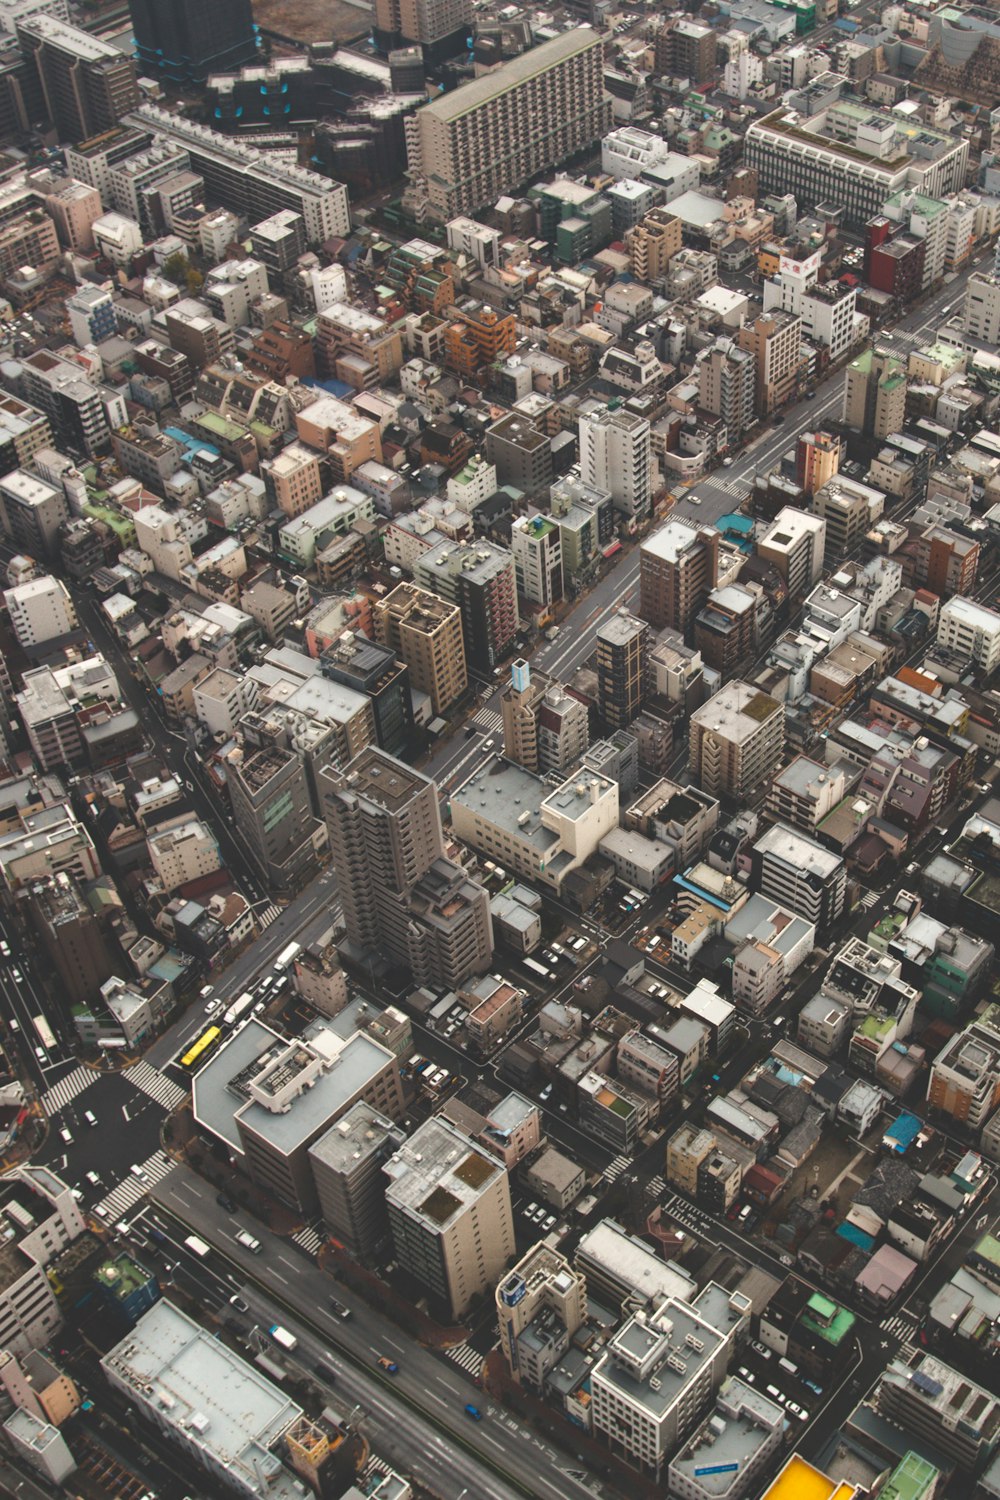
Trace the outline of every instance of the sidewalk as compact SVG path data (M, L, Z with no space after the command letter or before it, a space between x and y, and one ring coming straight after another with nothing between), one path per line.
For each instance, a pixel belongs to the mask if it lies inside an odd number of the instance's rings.
M328 1241L319 1252L318 1261L321 1269L361 1296L375 1308L391 1317L401 1329L427 1348L443 1351L464 1341L469 1335L469 1330L461 1325L446 1327L438 1324L389 1284L355 1261L333 1241Z

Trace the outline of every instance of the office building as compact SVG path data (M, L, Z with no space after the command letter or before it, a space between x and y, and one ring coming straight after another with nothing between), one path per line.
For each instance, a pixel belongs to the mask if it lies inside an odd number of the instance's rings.
M650 424L646 419L623 409L610 406L582 416L579 429L581 479L585 484L610 493L616 510L630 518L641 519L650 515L653 481L653 465Z
M61 140L80 141L114 128L139 102L135 63L112 44L52 16L38 13L17 20L16 31L21 50L36 68L47 110Z
M150 862L164 891L170 894L190 884L194 884L213 874L223 866L217 840L212 828L192 814L187 820L147 833L147 845Z
M0 1347L19 1358L48 1344L62 1326L63 1316L46 1271L51 1261L85 1232L86 1224L69 1187L46 1167L23 1165L6 1173L0 1185L0 1216L4 1233L4 1250L0 1268Z
M489 427L486 434L486 459L495 468L498 484L511 486L529 497L541 495L550 487L553 476L553 459L550 438L520 413L513 412L501 418Z
M848 365L843 418L845 424L866 436L883 439L902 430L905 421L906 375L904 362L889 353L874 348L866 350Z
M494 1288L514 1255L515 1241L508 1174L505 1168L473 1144L472 1140L451 1123L439 1117L427 1120L384 1166L386 1201L397 1262L412 1276L422 1295L428 1295L439 1310L452 1319L462 1318L476 1296Z
M1000 661L1000 614L965 597L956 597L948 601L942 608L938 620L937 643L971 658L978 670L985 676L992 672Z
M695 88L718 76L717 63L717 32L710 26L701 24L686 16L669 18L656 34L654 70L657 75L688 80L690 86Z
M537 515L516 517L511 528L511 547L519 596L544 614L563 598L563 578L560 528L549 516Z
M780 761L784 745L784 711L781 704L751 684L734 679L692 714L690 722L690 763L699 784L714 797L724 796L741 803L774 773Z
M513 650L520 625L514 564L511 553L483 538L473 543L443 541L422 554L413 569L416 584L459 606L462 615L463 633L469 669L483 676L492 676L499 663Z
M77 363L43 348L22 361L22 387L28 400L46 414L57 442L67 445L71 451L93 457L108 450L110 444L110 427L124 424L127 413L124 399L116 395L113 399L85 377ZM60 490L59 497L62 504L66 502Z
M882 514L885 506L885 495L879 490L838 473L836 477L820 488L813 496L812 512L825 523L825 558L828 563L845 556L853 551Z
M787 105L751 123L745 135L744 163L757 172L762 193L793 194L800 205L811 210L821 203L834 202L843 209L845 226L859 230L880 211L885 200L906 188L915 188L925 197L939 198L965 187L969 143L933 129L920 120L909 120L889 111L841 98L819 114L803 120Z
M66 872L30 883L27 907L34 928L59 978L61 1000L65 1006L92 1005L105 981L115 972L116 962L105 939L98 919L84 898L77 882Z
M784 581L789 599L802 596L819 583L822 578L827 528L823 519L786 505L766 528L756 545L758 555L774 566Z
M813 924L821 935L827 933L843 911L846 891L846 869L844 859L798 830L777 823L755 841L751 853L751 883L754 889L772 898Z
M803 755L798 755L774 777L768 796L767 811L777 820L812 833L846 796L846 779L843 771L814 761Z
M1000 277L994 274L976 272L968 280L962 314L962 325L965 332L971 337L992 345L1000 344Z
M325 677L366 697L371 704L377 743L387 754L405 757L411 753L414 741L414 716L408 669L390 645L371 640L359 631L343 631L335 643L323 652L320 660L322 673Z
M387 1241L390 1229L385 1201L383 1167L388 1158L403 1147L406 1137L400 1126L360 1100L309 1147L309 1159L316 1186L321 1216L329 1234L341 1242L352 1256L362 1264Z
M780 308L773 308L741 327L736 338L740 348L753 356L755 364L755 408L758 416L768 416L787 404L796 392L800 376L805 370L806 358L802 348L803 327L800 315Z
M540 1391L544 1389L546 1377L569 1347L570 1341L587 1316L587 1284L584 1276L555 1251L543 1243L532 1248L497 1285L495 1293L500 1347L514 1380Z
M121 699L117 679L101 656L96 655L76 660L61 668L40 667L23 673L22 690L13 696L32 751L42 769L55 770L64 766L77 767L87 764L88 744L85 733L92 720L100 725L116 715ZM135 716L132 730L139 727Z
M243 1358L167 1300L160 1299L100 1362L111 1388L210 1477L216 1493L225 1492L249 1500L294 1500L301 1495L301 1483L278 1457L284 1439L303 1421L303 1411L263 1370Z
M657 631L667 626L683 634L687 633L697 612L717 582L719 533L713 529L700 530L682 519L670 519L643 542L640 551L640 592L639 615Z
M612 105L604 90L603 37L584 25L562 33L480 77L421 107L405 121L408 169L415 195L419 194L430 216L445 221L479 208L592 144L609 129Z
M346 186L309 169L291 165L254 147L251 143L229 138L154 104L144 104L131 115L136 124L185 147L190 155L190 167L204 179L207 196L253 223L287 208L302 215L309 243L317 244L335 236L346 237L350 232L350 214ZM211 10L202 10L207 17L215 13Z
M30 654L35 654L39 647L75 632L79 628L75 607L64 584L50 575L40 575L4 592L3 599L12 627L21 647Z
M907 1360L900 1355L893 1359L883 1374L877 1390L877 1408L880 1414L907 1431L919 1434L937 1450L952 1458L961 1470L969 1472L980 1467L984 1460L995 1451L1000 1437L1000 1402L994 1394L928 1351L919 1351Z
M732 340L724 340L707 350L698 361L699 404L704 410L720 417L725 425L725 434L720 436L720 447L737 448L746 429L753 423L755 406L755 361L753 355L733 345Z
M372 954L410 972L416 983L433 983L453 987L488 968L494 950L487 892L445 856L437 789L432 781L371 745L340 771L330 768L320 777L332 855L341 874L344 917L351 954L361 958Z
M110 337L117 331L115 317L113 296L109 286L88 285L79 288L65 301L74 341L80 349L95 345Z
M667 1483L669 1495L677 1500L746 1500L773 1466L775 1457L781 1452L786 1421L783 1406L735 1376L725 1381L718 1393L713 1410L680 1451L670 1458ZM726 1481L724 1490L720 1483L724 1475ZM838 1500L849 1500L845 1494Z
M209 5L196 0L129 0L137 59L144 76L155 79L167 87L182 88L204 86L210 74L235 72L255 61L257 54L257 29L254 25L251 0L212 0Z
M300 756L277 745L265 748L232 752L227 762L227 781L235 825L250 851L260 873L269 885L281 890L294 890L313 868L323 833L312 814L305 768Z
M374 606L373 618L377 641L390 647L407 666L412 687L429 695L434 716L445 715L467 690L468 678L460 608L413 584L401 583Z
M502 717L504 755L527 770L544 775L553 771L564 771L577 762L589 744L589 718L586 704L566 692L561 685L542 672L531 670L526 660L518 659L513 663L511 679L502 692L500 704Z
M777 274L764 281L764 313L779 308L801 318L802 329L812 342L822 347L830 361L837 361L867 328L867 321L856 315L856 290L841 280L820 284L821 253L815 252L801 260L781 256Z
M642 709L646 695L649 652L652 632L647 622L631 615L623 606L599 628L596 637L598 693L598 710L605 725L612 729L626 729Z

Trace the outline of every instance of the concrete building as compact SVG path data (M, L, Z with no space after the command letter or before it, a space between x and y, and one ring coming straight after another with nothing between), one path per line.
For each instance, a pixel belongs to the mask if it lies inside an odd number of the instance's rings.
M374 16L376 30L385 46L397 47L402 43L419 44L428 59L438 58L450 51L458 51L460 42L471 24L473 13L472 0L376 0Z
M564 597L561 534L558 524L547 516L536 514L515 518L511 531L511 547L519 596L545 614Z
M985 1123L1000 1103L1000 1033L986 1023L974 1023L950 1039L932 1063L927 1088L928 1107L933 1112L950 1117L966 1127L977 1130Z
M797 830L777 823L755 841L751 856L751 883L756 889L813 923L819 933L826 933L843 911L846 889L846 869L843 858Z
M671 259L682 247L682 225L680 219L666 208L657 207L651 210L626 236L625 242L630 258L632 271L637 280L647 284L655 284L666 277ZM660 137L650 137L660 145L664 144ZM604 145L611 138L606 136Z
M252 1500L300 1500L301 1484L278 1456L280 1442L303 1416L302 1409L256 1366L246 1361L168 1301L160 1300L100 1361L105 1376L117 1393L206 1473L219 1490Z
M604 724L611 729L626 729L642 709L647 692L648 656L651 640L651 630L646 622L631 615L623 606L599 628L596 636L598 692L598 709Z
M992 672L1000 660L1000 614L965 597L957 597L948 601L942 608L938 619L937 644L950 648L964 656L969 656L979 671L985 676Z
M3 598L13 629L21 647L31 655L38 647L71 634L79 628L75 607L64 584L59 580L48 575L42 575L5 591Z
M432 217L445 221L489 203L601 138L610 126L611 105L603 86L603 41L600 35L583 25L564 32L483 76L420 108L406 120L407 167L413 186Z
M840 558L853 551L885 510L885 497L882 491L838 473L837 477L818 490L813 497L813 511L825 524L825 555L828 563Z
M532 1248L497 1285L495 1296L501 1349L514 1379L542 1392L548 1375L568 1348L572 1338L585 1319L587 1308L587 1285L584 1277L559 1254L543 1243Z
M690 724L690 753L691 765L701 786L713 796L726 796L739 802L772 775L780 761L784 743L784 710L780 703L750 684L734 679L692 714Z
M802 596L819 583L822 578L827 528L823 519L787 505L781 510L756 543L757 554L775 566L784 580L789 598Z
M526 659L513 662L511 681L503 690L500 702L503 728L505 757L530 771L545 774L555 771L564 772L577 763L589 745L589 717L586 705L579 699L564 691L561 685L543 673L532 673Z
M197 881L221 868L222 862L217 841L211 829L197 817L192 816L186 821L151 834L146 838L150 861L164 889L171 893L188 884Z
M777 821L792 825L808 832L813 832L822 821L843 799L846 793L846 781L843 771L816 762L803 755L798 755L774 777L768 796L767 812Z
M388 1158L403 1147L406 1137L399 1126L364 1102L358 1102L308 1148L322 1219L329 1233L344 1244L357 1261L363 1263L388 1239L389 1223L385 1201L383 1167Z
M511 486L529 497L542 496L553 480L553 456L550 438L533 423L517 412L512 412L491 424L486 433L486 460L495 467L498 484Z
M477 1295L495 1286L514 1254L515 1240L508 1175L502 1166L478 1149L469 1137L440 1117L426 1121L383 1167L386 1178L385 1197L397 1261L448 1316L461 1319Z
M102 984L114 973L116 964L97 917L85 900L78 884L66 871L30 884L27 905L32 924L59 978L63 1002L70 1006L93 1003Z
M485 540L473 543L444 541L424 552L415 565L414 574L416 584L459 606L462 614L463 633L469 667L491 677L498 663L513 650L520 623L517 602L517 589L513 557L507 550Z
M753 355L735 346L732 340L725 339L707 350L698 362L699 404L705 410L721 418L726 430L721 446L737 449L744 433L754 420L756 370Z
M23 53L36 69L48 115L57 129L59 140L81 141L113 128L140 103L135 65L131 57L100 38L51 15L37 14L16 21L16 34Z
M780 257L778 273L764 281L764 313L779 308L800 318L803 331L813 343L824 349L830 362L838 360L867 329L867 321L856 313L856 290L844 282L820 282L821 254L816 252L802 259Z
M778 410L792 398L805 365L805 357L802 351L802 321L800 316L780 308L774 308L740 328L737 338L740 348L752 355L755 363L755 408L758 416L767 416Z
M461 867L445 857L437 789L432 781L374 747L368 747L341 772L330 768L320 778L333 858L342 880L344 915L349 943L358 957L378 956L409 971L416 982L456 986L487 969L492 958L493 940L488 896L484 889L467 877Z
M964 1471L976 1470L986 1457L995 1451L1000 1430L1000 1403L994 1394L930 1353L920 1351L907 1361L898 1355L884 1372L877 1391L878 1412L908 1431L919 1433L936 1449L947 1455Z
M802 433L799 437L796 450L796 478L808 497L835 477L839 470L843 451L843 445L840 437L823 431Z
M616 510L631 518L642 519L650 514L653 479L653 466L650 425L646 419L628 411L607 407L581 417L579 429L581 478L585 484L610 492Z
M902 430L905 420L906 374L903 361L886 352L873 348L866 350L848 365L843 418L845 424L869 437L884 438Z
M992 345L1000 344L1000 278L995 274L974 272L968 280L962 314L962 327L970 337Z
M48 1344L63 1324L62 1313L46 1271L52 1260L85 1232L86 1224L69 1187L50 1170L39 1166L21 1166L6 1174L0 1186L0 1215L4 1230L2 1255L0 1259L0 1347L18 1357Z
M719 536L716 531L700 530L684 520L670 519L643 542L640 551L640 598L638 614L656 630L669 627L683 634L687 633L698 610L718 582L718 554Z
M373 619L378 641L391 647L407 666L413 688L429 695L434 716L446 714L467 690L468 679L461 613L458 606L412 584L402 583L375 604Z
M0 478L0 526L17 550L35 558L56 558L60 526L71 517L69 503L62 489L48 483L25 469L15 467Z
M229 757L227 782L235 822L267 883L279 889L294 889L312 867L322 841L322 829L313 816L304 765L299 755L277 745L235 753Z
M785 1419L783 1408L760 1391L734 1377L724 1382L717 1396L714 1409L679 1452L670 1461L668 1471L668 1493L680 1500L735 1500L749 1495L773 1464L774 1457L781 1451Z

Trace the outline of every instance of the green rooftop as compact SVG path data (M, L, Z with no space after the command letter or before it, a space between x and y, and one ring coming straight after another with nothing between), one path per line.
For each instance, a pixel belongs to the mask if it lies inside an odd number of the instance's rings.
M891 1032L895 1024L895 1019L888 1017L882 1018L869 1014L856 1030L856 1034L867 1039L879 1041Z
M823 1297L814 1297L809 1300L800 1320L803 1327L834 1347L839 1347L847 1337L851 1335L857 1320L855 1314ZM832 1313L825 1311L821 1314L815 1304L822 1304L825 1309L832 1309Z
M220 414L212 411L206 411L195 419L195 425L228 441L236 441L245 434L246 428L229 420Z
M149 1274L126 1254L122 1254L100 1266L95 1273L95 1279L113 1296L124 1299L148 1284L150 1278Z
M119 540L129 546L135 539L135 527L133 517L88 497L83 506L83 510L85 514L106 524Z
M910 1449L904 1456L879 1493L882 1500L923 1500L934 1493L942 1473L932 1464Z
M981 1259L988 1261L992 1264L1000 1267L1000 1239L991 1234L987 1233L976 1242L973 1248L974 1253Z

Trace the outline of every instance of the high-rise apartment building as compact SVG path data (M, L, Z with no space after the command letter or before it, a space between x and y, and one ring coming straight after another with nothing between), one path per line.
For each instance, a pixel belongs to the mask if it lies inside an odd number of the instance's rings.
M843 858L799 830L783 824L775 824L757 839L752 849L751 883L754 888L814 924L818 932L825 934L843 911L846 888L846 866Z
M902 430L905 417L906 375L903 362L888 352L869 348L848 364L843 418L844 424L870 437L883 438Z
M758 415L769 415L788 402L796 390L800 373L805 367L805 356L802 351L802 322L799 315L777 308L759 316L739 330L737 341L740 347L753 356L755 363L755 404Z
M415 43L422 46L425 61L434 61L464 48L466 35L473 19L473 0L375 0L374 19L376 37L384 50L398 47L401 43Z
M132 59L106 41L50 15L36 14L17 21L16 30L21 50L36 68L48 112L62 140L76 142L111 129L140 102L135 67Z
M682 248L682 224L680 219L666 208L656 207L626 234L625 242L630 258L633 275L643 283L654 284L666 276L671 258Z
M549 436L525 416L513 411L493 423L486 431L486 459L495 469L499 485L510 485L529 497L543 494L550 486L553 478L553 455Z
M498 1284L495 1294L501 1351L515 1380L542 1391L547 1375L569 1346L570 1340L585 1319L587 1308L587 1279L556 1251L542 1243L533 1247Z
M507 1169L480 1149L459 1128L439 1117L427 1120L385 1165L385 1196L397 1260L434 1304L451 1318L461 1318L477 1295L494 1288L515 1252L515 1237Z
M388 1238L389 1224L385 1200L383 1166L388 1158L403 1147L406 1138L402 1128L363 1100L353 1105L330 1129L309 1147L309 1160L316 1187L320 1210L326 1229L362 1263Z
M717 581L719 534L713 530L700 530L684 520L670 519L642 543L640 554L640 600L638 613L655 631L668 627L683 633L687 632L696 613Z
M823 519L792 507L783 507L757 543L756 550L760 556L776 567L784 580L788 598L800 596L819 583L822 578L826 535L826 525Z
M138 61L144 75L169 86L203 85L211 73L231 73L254 62L257 54L257 29L254 24L251 0L163 0L131 0L129 5Z
M484 675L491 675L500 661L513 650L519 626L516 579L512 554L485 539L473 543L444 541L423 554L414 567L415 581L422 587L458 605L461 611L468 666Z
M429 695L434 716L445 714L467 691L468 678L460 608L413 584L401 583L375 605L373 617L377 640L391 647L408 668L412 687Z
M730 448L738 447L744 433L754 420L755 393L755 358L735 345L729 340L724 340L705 352L698 362L699 404L707 411L720 417L726 426L725 444Z
M784 710L781 704L751 684L734 679L692 714L690 722L690 763L696 780L704 790L715 796L726 796L739 801L773 774L780 761L784 743Z
M67 872L61 872L46 879L30 882L27 906L31 921L59 977L61 1002L65 1007L95 1004L102 984L115 972L116 964L96 916L85 899L77 882Z
M585 25L564 32L481 77L421 107L406 119L408 173L430 216L446 221L486 204L593 143L609 129L612 103L604 90L603 38Z
M518 517L512 524L511 547L519 596L531 604L545 611L563 598L563 577L560 527L548 517L540 515Z
M268 499L290 519L302 514L322 499L324 488L321 467L321 455L315 450L299 442L293 442L272 458L262 460L260 470Z
M529 770L543 774L553 771L563 771L576 763L589 745L589 715L585 704L565 691L560 684L541 672L532 672L526 659L513 662L511 679L501 694L501 709L505 757Z
M796 479L809 498L838 473L842 457L843 445L840 436L823 431L803 432L798 438L796 452Z
M340 771L330 767L320 778L333 858L340 875L345 923L351 952L359 959L376 954L408 971L417 983L437 983L453 987L488 967L493 949L488 893L445 856L437 790L433 781L371 745Z
M671 18L656 34L654 69L657 75L688 79L695 88L717 76L717 33L712 27L698 23L689 17Z
M962 314L962 324L965 332L972 337L995 346L1000 344L1000 278L994 273L977 273L969 277Z
M315 863L320 830L312 814L304 764L297 754L274 745L253 750L235 750L227 760L227 779L235 823L265 880L277 889L294 889Z
M648 661L652 632L645 621L632 615L623 606L601 626L596 637L599 714L607 727L614 729L626 729L642 709L646 694Z
M652 454L650 424L646 418L619 408L609 407L582 416L579 428L581 478L585 484L608 491L612 496L615 509L631 518L644 518L650 514L652 490Z
M412 751L414 737L414 720L408 668L389 644L370 640L360 631L344 631L334 643L322 653L321 666L324 676L368 698L371 704L378 745L388 754L406 756Z

